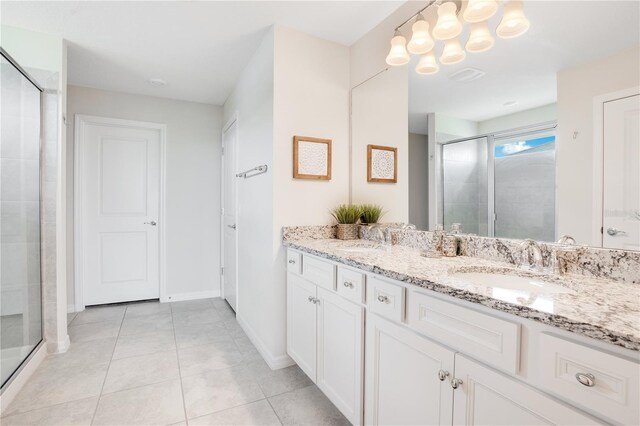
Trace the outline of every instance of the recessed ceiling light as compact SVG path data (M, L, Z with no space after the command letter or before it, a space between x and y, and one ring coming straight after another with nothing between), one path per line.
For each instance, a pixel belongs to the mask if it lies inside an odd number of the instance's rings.
M163 87L167 85L167 84L163 79L157 78L151 78L153 79L149 79L148 82L149 84L155 87Z
M503 104L503 107L507 107L506 108L515 106L519 103L516 101L508 101Z

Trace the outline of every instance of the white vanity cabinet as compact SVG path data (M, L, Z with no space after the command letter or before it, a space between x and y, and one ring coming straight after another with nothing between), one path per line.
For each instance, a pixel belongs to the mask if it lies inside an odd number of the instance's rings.
M454 392L453 413L453 425L594 425L603 424L594 419L563 403L523 383L472 360L457 352L455 359L455 381L457 387Z
M287 277L287 353L353 424L362 424L363 349L364 345L364 307L352 302L326 287L332 288L330 279L319 272L323 270L335 280L334 273L331 269L318 263L323 261L313 259L317 262L303 262L303 270L310 263L314 265L313 275L319 278L319 284L309 281L296 273L288 272Z
M637 354L553 327L457 299L293 250L289 250L287 280L287 350L291 357L353 424L382 425L545 425L639 424L640 366Z
M454 369L454 352L403 327L375 315L368 315L366 328L365 381L365 425L452 425L453 389L450 384Z

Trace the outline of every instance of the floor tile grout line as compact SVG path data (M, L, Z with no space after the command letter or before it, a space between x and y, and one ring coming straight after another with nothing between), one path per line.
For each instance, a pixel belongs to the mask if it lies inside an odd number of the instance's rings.
M91 426L94 422L103 392L113 359L115 352L117 347L118 341L126 313L127 308L126 307L123 313L120 325L118 332L116 336L116 342L112 351L110 360L106 370L105 374L96 405L94 412L91 419Z
M188 426L188 418L186 404L182 375L180 361L180 356L178 350L178 346L175 328L175 324L173 320L173 307L171 311L172 322L176 356L178 369L178 378L179 378L181 394L183 406L183 411L185 424Z
M15 416L21 415L33 412L38 410L49 409L55 407L61 406L69 403L73 403L90 399L95 398L99 398L99 396L93 396L89 397L85 397L78 399L67 401L45 406L32 409L25 411L20 411L12 414L0 416L2 420ZM2 424L1 420L0 424Z
M267 397L266 400L281 425L285 425L284 424L282 420L273 406L269 398L271 397ZM285 393L287 393L286 391Z

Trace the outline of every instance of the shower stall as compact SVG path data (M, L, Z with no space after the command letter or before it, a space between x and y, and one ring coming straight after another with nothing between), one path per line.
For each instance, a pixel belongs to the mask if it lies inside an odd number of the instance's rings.
M530 238L543 241L554 241L556 237L555 202L556 186L555 171L556 165L555 132L556 122L547 122L531 126L452 140L439 143L440 173L438 221L448 227L453 223L460 223L464 233L503 238Z
M11 57L4 49L0 48L1 57L0 70L0 264L0 377L3 389L43 340L42 316L41 253L41 134L42 88Z

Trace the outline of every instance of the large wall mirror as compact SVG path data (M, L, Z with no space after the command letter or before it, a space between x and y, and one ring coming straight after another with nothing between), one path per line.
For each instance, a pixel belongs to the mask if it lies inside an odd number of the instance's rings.
M440 64L437 73L426 75L415 72L420 56L412 55L410 63L381 72L352 91L352 201L381 203L393 220L404 220L424 230L432 230L440 223L447 229L454 223L460 223L464 233L493 237L555 241L568 234L580 244L640 251L640 3L635 1L524 1L524 11L530 22L530 30L516 39L503 39L494 35L502 14L498 13L487 22L495 43L490 50L480 53L466 52L465 60L453 65ZM362 172L362 152L367 142L398 147L398 184L365 183L359 176ZM470 33L467 24L460 38L463 50ZM435 42L435 58L442 56L443 42ZM412 20L400 29L409 40ZM406 73L403 79L393 79L394 73ZM393 193L393 203L385 202L388 193ZM397 107L406 100L407 109ZM396 117L399 109L406 117ZM456 2L460 10L466 3Z

